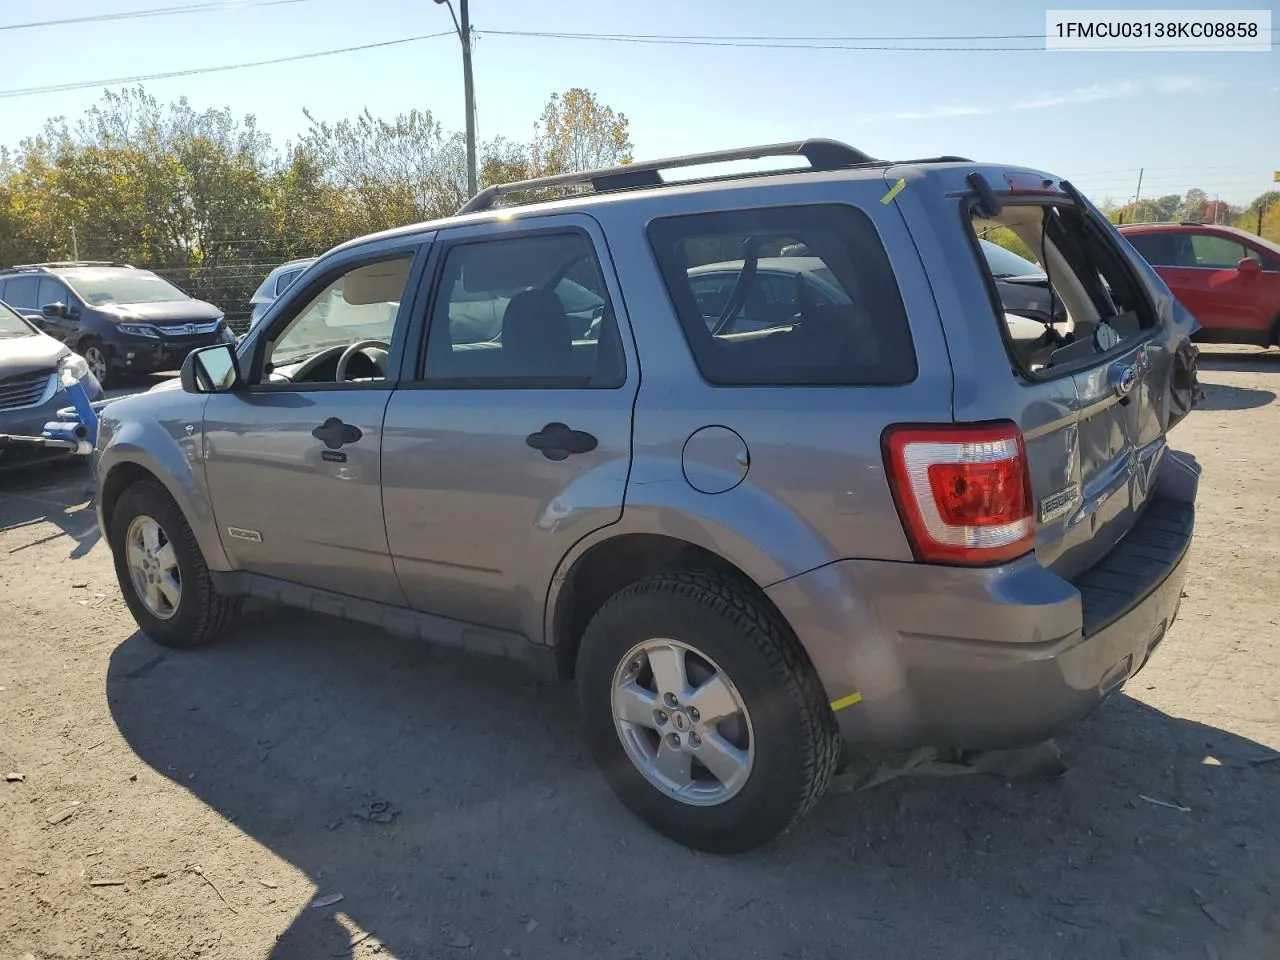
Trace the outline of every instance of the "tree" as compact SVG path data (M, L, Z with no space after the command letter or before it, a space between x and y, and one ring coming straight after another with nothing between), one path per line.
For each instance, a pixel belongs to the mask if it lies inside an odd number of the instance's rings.
M541 175L575 172L631 162L633 145L629 135L629 122L626 116L597 101L595 94L585 88L575 87L562 94L552 94L540 119L534 125L534 138L531 147L532 167Z
M1196 187L1187 191L1182 201L1176 209L1173 218L1178 220L1203 222L1209 201L1206 192Z

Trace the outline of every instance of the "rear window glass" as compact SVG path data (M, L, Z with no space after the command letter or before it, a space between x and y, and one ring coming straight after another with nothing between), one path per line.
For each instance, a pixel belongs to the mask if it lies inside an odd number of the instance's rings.
M1070 203L1057 204L1007 203L996 218L982 219L975 214L972 221L982 255L978 260L988 275L1011 358L1024 374L1034 377L1052 377L1058 369L1075 369L1120 348L1155 322L1145 290L1124 265L1122 255L1106 231ZM1003 257L992 257L987 244L999 245L1031 265L1035 272L1012 276L992 267Z
M868 215L847 205L815 205L735 211L658 219L649 226L649 237L690 349L705 380L718 385L885 385L909 382L916 376L916 362L906 314L888 256Z

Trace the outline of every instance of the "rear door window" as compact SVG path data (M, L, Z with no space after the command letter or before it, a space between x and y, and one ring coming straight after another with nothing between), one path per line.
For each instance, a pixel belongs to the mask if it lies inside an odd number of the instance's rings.
M17 277L9 279L5 287L5 299L8 304L16 309L31 311L38 309L38 278L34 276L27 277Z
M906 313L889 258L870 218L856 207L832 204L743 210L655 219L649 227L649 238L688 344L702 376L714 385L882 385L908 383L916 377L916 360Z
M1040 203L1006 204L996 218L983 219L974 214L973 226L978 238L985 234L1016 248L1019 255L1035 264L1041 275L1022 278L1015 284L993 274L987 256L978 257L991 280L990 287L1011 358L1026 376L1045 377L1092 363L1095 358L1118 349L1154 324L1155 318L1147 295L1113 243L1095 223L1068 201L1060 204Z

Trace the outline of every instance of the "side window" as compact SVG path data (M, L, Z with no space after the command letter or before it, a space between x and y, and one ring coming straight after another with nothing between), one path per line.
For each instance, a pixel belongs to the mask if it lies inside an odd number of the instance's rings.
M1130 234L1127 238L1132 245L1150 265L1171 267L1180 265L1177 257L1175 239L1174 235L1157 233Z
M388 377L388 358L412 262L411 254L360 265L340 274L309 300L278 334L267 342L265 372L271 382L319 383L381 381ZM348 351L355 344L364 344L357 349Z
M427 337L424 378L429 385L460 388L619 387L625 380L625 361L611 304L591 241L585 234L570 232L460 243L448 250L438 285Z
M70 302L66 285L54 278L44 277L39 280L37 303L39 307L58 302L68 306Z
M659 219L650 224L649 237L689 347L704 378L716 385L882 385L907 383L916 377L916 362L906 314L889 258L870 218L856 207L841 205L810 206L745 210Z
M1191 245L1195 258L1195 266L1224 269L1234 269L1241 259L1248 257L1261 260L1260 256L1242 244L1218 235L1196 233L1191 235Z
M277 298L286 291L296 278L300 275L301 271L296 270L285 272L279 276L276 281L274 294Z
M34 276L10 277L5 288L5 300L12 308L28 311L34 311L39 309L38 298L38 278Z

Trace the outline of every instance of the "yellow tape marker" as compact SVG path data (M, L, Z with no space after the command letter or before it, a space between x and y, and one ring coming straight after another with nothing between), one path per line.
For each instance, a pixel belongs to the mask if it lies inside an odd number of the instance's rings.
M903 190L906 184L905 178L898 180L881 199L882 204L887 205Z
M856 704L862 700L862 696L858 691L851 694L831 702L830 706L833 712Z

